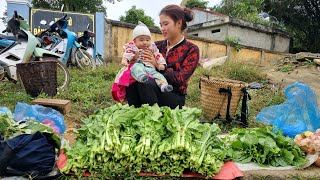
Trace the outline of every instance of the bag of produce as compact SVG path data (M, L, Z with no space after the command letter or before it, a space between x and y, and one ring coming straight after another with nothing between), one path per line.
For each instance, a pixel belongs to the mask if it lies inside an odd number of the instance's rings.
M305 132L295 136L294 142L302 149L307 153L310 154L316 154L316 153L320 154L320 129L318 129L315 133L308 131ZM317 161L314 163L315 165L320 167L320 156Z
M55 133L63 134L66 128L63 115L59 112L51 108L42 106L40 105L29 105L25 103L22 103L18 102L15 108L14 117L15 121L22 121L26 119L33 119L38 121L44 124L48 125L53 129Z
M302 83L298 82L293 84L286 88L285 93L287 100L283 103L279 105L273 106L268 107L259 112L256 119L266 124L272 124L277 130L282 130L283 134L292 137L303 132L308 131L314 131L320 127L320 115L318 106L317 101L317 97L313 90L308 86Z

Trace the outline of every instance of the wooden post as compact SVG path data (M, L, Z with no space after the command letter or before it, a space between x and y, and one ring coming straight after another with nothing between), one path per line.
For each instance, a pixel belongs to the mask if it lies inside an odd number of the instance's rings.
M57 110L63 114L64 115L65 115L71 111L71 104L70 100L54 99L47 99L39 98L32 101L32 104L37 104L49 107L53 107L52 108Z
M260 64L261 65L263 65L265 62L265 51L261 51Z
M227 60L230 60L231 52L231 46L229 45L227 45L226 56L227 56Z

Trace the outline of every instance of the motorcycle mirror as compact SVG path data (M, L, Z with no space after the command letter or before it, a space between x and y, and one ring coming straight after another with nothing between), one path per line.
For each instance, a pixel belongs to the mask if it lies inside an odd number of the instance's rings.
M46 20L42 20L41 19L40 24L45 25L47 24Z
M61 9L62 13L64 9L64 4L62 4Z
M87 25L87 30L89 30L90 26L90 24Z
M54 21L51 21L49 24L50 26L54 24Z
M14 17L18 19L19 19L19 16L16 10L14 12Z

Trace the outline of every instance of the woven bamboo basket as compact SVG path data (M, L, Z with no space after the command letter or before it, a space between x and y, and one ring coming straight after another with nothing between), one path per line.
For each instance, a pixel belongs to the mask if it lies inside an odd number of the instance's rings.
M315 165L319 167L320 167L320 156L314 164Z
M17 64L17 71L21 79L23 85L27 93L31 95L32 97L36 97L41 93L45 93L49 95L49 96L53 96L57 94L57 62L55 61L32 61L34 62L22 63Z
M243 95L243 91L246 87L246 84L243 82L234 80L209 77L202 76L200 80L201 96L201 103L204 114L206 117L211 119L219 117L225 119L227 115L228 95L227 93L223 93L219 92L222 88L225 89L231 88L232 96L230 104L230 116L233 118L238 108L239 102Z

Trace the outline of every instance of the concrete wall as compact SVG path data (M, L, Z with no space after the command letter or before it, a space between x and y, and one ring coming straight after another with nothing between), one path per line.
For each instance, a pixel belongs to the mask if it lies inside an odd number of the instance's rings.
M283 37L277 34L274 34L258 31L251 29L243 27L232 25L228 25L228 36L235 36L240 37L240 44L264 49L269 50L275 50L281 52L289 52L290 39L285 37Z
M281 52L289 52L290 44L290 38L286 38L281 36L275 36L275 44L274 49L279 50Z
M242 46L242 49L238 52L235 51L234 48L227 45L221 41L214 41L202 38L190 37L188 35L187 39L195 44L199 47L200 51L200 55L202 59L207 58L216 58L224 56L228 56L231 60L250 63L262 65L268 65L276 62L290 55L290 54L283 53L255 48L246 46ZM118 59L122 57L122 48L125 43L132 40L132 31L135 25L131 25L124 23L120 26L119 24L115 25L108 22L105 25L105 31L106 37L105 48L106 58L110 60L111 59ZM158 32L152 30L152 41L162 40L162 35ZM125 27L129 25L131 27Z
M235 36L240 38L240 44L255 47L269 50L273 50L275 49L271 49L271 44L272 38L271 34L268 34L261 32L256 31L241 27L232 25L227 25L228 27L228 33L229 37L231 37Z
M281 34L270 33L259 31L249 28L234 25L227 23L223 24L205 27L191 29L188 33L190 35L197 35L198 37L205 38L211 40L216 40L223 41L227 36L232 37L236 36L240 38L240 42L239 44L263 49L268 50L283 52L289 52L290 38L279 35ZM213 30L219 30L220 28L220 32L212 33Z
M202 23L210 21L219 20L217 19L222 19L225 17L217 15L216 15L212 13L210 13L203 11L195 9L192 9L192 11L194 14L194 19L190 22L188 24L189 26Z
M193 30L190 32L188 32L188 35L198 36L199 37L206 38L211 40L215 40L224 41L225 37L228 36L228 26L226 25L217 25L213 27L211 27L203 28L195 30ZM217 31L220 30L220 32L215 32L216 31ZM212 32L213 30L214 32Z

